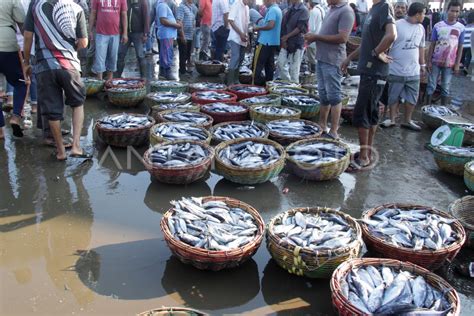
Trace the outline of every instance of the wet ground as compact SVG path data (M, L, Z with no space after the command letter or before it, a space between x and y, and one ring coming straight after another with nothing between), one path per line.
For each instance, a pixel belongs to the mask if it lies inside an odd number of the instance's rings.
M438 171L431 155L424 147L432 132L428 130L417 133L397 128L378 131L376 146L381 158L373 171L353 175L345 173L335 180L321 183L304 181L284 171L271 182L254 186L235 185L212 173L208 180L185 186L164 185L153 180L133 152L115 148L111 150L97 140L93 127L96 119L104 115L123 111L95 98L90 98L85 105L86 115L82 140L83 145L94 153L93 161L86 162L70 159L64 163L58 163L50 156L52 149L40 145L39 133L32 128L23 139L12 139L9 129L5 140L0 142L0 229L2 236L0 271L1 284L0 313L4 315L64 315L71 314L104 315L130 315L161 306L189 306L214 314L250 313L255 315L276 313L289 314L333 315L328 280L313 280L291 275L276 265L263 243L253 258L238 269L218 272L201 271L181 263L171 254L163 239L159 225L162 215L170 206L169 201L183 196L230 196L246 202L258 209L266 222L279 213L292 207L309 206L326 206L341 209L357 218L364 210L387 202L409 202L437 207L445 210L452 201L468 193L462 179ZM450 270L447 278L459 290L463 315L474 315L474 283L462 278ZM344 124L340 133L345 140L356 143L355 129ZM461 259L473 258L473 253L463 252ZM134 112L145 113L147 108L140 106ZM142 154L146 148L136 148Z

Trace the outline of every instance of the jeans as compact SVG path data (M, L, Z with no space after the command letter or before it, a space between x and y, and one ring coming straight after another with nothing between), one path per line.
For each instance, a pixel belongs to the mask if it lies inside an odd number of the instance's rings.
M329 64L318 60L317 67L317 79L318 89L321 105L328 105L335 106L341 103L342 97L341 84L342 74L338 66Z
M148 36L147 40L145 44L145 50L148 52L152 50L153 49L153 45L156 38L155 33L156 32L151 31L149 36ZM150 30L154 30L154 22L150 28Z
M174 56L174 52L173 45L174 40L173 38L170 38L166 39L159 39L159 55L160 75L166 78L167 79L171 79L172 74L171 73L171 69L173 61Z
M201 46L201 29L199 28L195 28L195 31L193 39L193 49L199 49Z
M24 80L21 62L19 54L16 50L15 52L0 52L0 73L3 73L8 83L13 86L13 114L16 116L21 117L21 115L25 101L27 92L27 87ZM3 111L0 110L0 127L2 127L6 124L4 122Z
M300 69L301 64L303 55L303 49L298 49L293 53L289 53L286 49L282 48L279 55L278 59L278 63L280 74L280 78L283 80L299 83L299 79Z
M186 61L190 61L192 49L193 49L193 41L191 40L185 40L184 44L180 39L178 42L179 54L179 72L183 74L186 72Z
M210 39L211 35L210 26L208 25L201 25L200 30L201 28L201 52L204 52L209 55Z
M135 50L136 55L139 65L140 72L142 79L146 75L145 70L145 61L143 37L143 33L128 33L128 42L124 44L120 42L118 53L117 68L117 72L116 76L121 78L125 65L125 58L128 51L132 43L133 43Z
M102 73L106 71L111 72L117 71L117 64L118 52L120 41L120 35L109 35L95 34L95 59L92 71L97 74Z
M236 70L240 69L240 65L241 65L245 57L245 47L238 44L233 41L229 41L229 44L231 52L231 56L229 65L229 69Z
M253 64L253 84L264 85L268 81L272 81L274 72L274 57L277 46L272 46L268 45L258 44L255 50ZM265 76L262 75L263 68L265 71Z
M449 92L450 84L452 76L452 69L444 67L439 67L435 65L432 65L432 69L428 79L427 94L432 95L436 89L438 78L441 74L441 95L445 97L449 96Z
M222 26L214 32L213 33L215 37L216 43L215 48L214 59L219 61L223 61L223 57L229 33L229 30L227 29L223 26Z

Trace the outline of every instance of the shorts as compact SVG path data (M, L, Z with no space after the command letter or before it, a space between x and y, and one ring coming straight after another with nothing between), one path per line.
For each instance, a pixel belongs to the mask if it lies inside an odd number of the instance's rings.
M117 63L118 55L120 40L120 35L109 35L95 34L95 58L93 66L92 71L97 74L102 73L106 71L111 72L117 71Z
M37 84L38 103L41 108L42 113L47 119L52 121L63 120L64 104L74 107L82 106L84 104L86 97L86 91L79 72L75 70L67 70L62 69L58 70L50 70L42 72L36 74Z
M358 95L353 114L353 126L360 128L366 128L368 129L374 126L378 125L379 117L379 107L378 103L386 83L385 78L381 76L361 74Z
M342 73L338 66L329 64L318 60L317 67L317 80L319 96L322 105L328 105L335 106L342 102L341 80L342 78Z
M388 105L393 105L397 103L401 100L412 105L416 105L418 101L419 92L420 84L420 77L418 76L403 77L401 76L389 75L387 80L389 84L388 101Z

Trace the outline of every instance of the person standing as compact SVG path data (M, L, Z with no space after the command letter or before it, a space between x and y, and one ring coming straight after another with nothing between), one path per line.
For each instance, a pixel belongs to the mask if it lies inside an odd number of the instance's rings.
M278 65L281 79L284 80L298 83L299 79L300 69L303 56L304 40L303 36L308 30L308 26L309 14L308 10L301 0L291 0L291 5L283 17L281 32L281 48L278 59Z
M103 78L103 73L106 72L106 79L112 79L114 71L117 71L117 60L119 47L120 43L125 44L128 42L127 4L126 0L93 0L90 17L89 34L90 40L95 42L95 58L92 70L100 80ZM120 38L120 32L122 32L122 38ZM95 29L95 38L93 38L94 31Z
M255 49L253 61L252 82L254 84L263 85L268 81L272 81L274 72L274 57L276 49L280 46L280 37L282 18L282 12L278 5L275 2L275 0L264 0L264 4L267 8L265 16L260 26L255 26L253 30L260 33L257 42L257 46ZM262 70L265 70L265 76L262 75Z
M150 31L150 16L148 6L148 0L127 0L127 14L128 28L127 32L129 41L120 44L118 52L118 56L116 77L121 77L125 66L125 58L131 44L133 43L139 67L140 75L142 78L146 78L146 66L144 48L144 44L148 39Z
M325 14L324 10L320 4L320 0L310 0L309 3L310 9L308 27L309 28L308 32L314 34L319 34ZM316 73L316 43L312 43L306 47L306 55L307 61L310 67L311 72Z
M192 0L183 0L179 6L177 10L177 14L176 19L178 23L182 24L182 28L180 28L178 44L179 50L179 71L182 76L187 73L186 65L191 62L191 55L193 48L193 39L194 37L197 9Z
M209 49L211 41L210 42L211 34L211 30L212 8L212 0L199 0L199 14L201 15L201 19L200 24L201 22L200 30L201 28L201 46L199 55L199 59L201 60L210 59L210 49Z
M228 69L227 80L227 85L239 83L239 69L245 57L245 50L249 41L248 35L249 21L250 20L249 13L248 0L236 0L231 7L228 19L230 26L230 30L228 39L231 52L231 57Z
M453 1L448 4L447 19L439 22L433 27L430 47L427 59L427 69L429 73L426 100L426 104L432 104L432 96L437 85L438 79L441 75L441 105L447 105L449 93L450 82L452 77L452 73L459 74L460 64L462 54L465 28L457 19L461 10L461 5L458 1Z
M212 24L211 29L213 33L215 40L215 45L214 60L222 61L229 33L228 21L229 9L229 5L228 0L212 0Z
M317 62L317 79L319 95L321 103L319 119L319 123L325 133L328 131L327 126L327 120L331 112L331 128L327 134L332 138L339 138L338 133L339 123L342 106L342 92L341 88L342 74L340 68L343 61L346 57L346 43L348 40L353 26L355 17L353 11L346 1L340 0L328 0L330 9L323 23L319 34L310 33L304 36L308 43L316 42L317 48L316 56Z
M474 29L474 12L470 12L467 17L467 23L465 27L465 33L463 47L463 55L462 62L464 67L464 71L467 75L469 69L472 57L473 57L471 53L471 39L473 35Z
M360 18L360 23L361 27L360 28L360 32L362 32L362 27L364 26L365 22L365 20L369 11L367 0L357 0L356 3L357 8Z
M372 148L379 118L378 115L378 105L389 71L389 64L391 59L386 53L396 38L396 31L394 23L393 12L389 3L385 0L374 0L373 5L367 17L366 22L363 28L361 45L344 60L341 66L341 70L346 73L349 62L359 56L358 69L360 73L360 81L358 94L353 115L353 125L358 129L358 133L360 145L360 154L355 158L350 170L365 170L369 168L374 161L372 161Z
M398 20L405 18L407 15L408 5L406 1L407 0L396 0L396 2L394 6L394 9L395 19Z
M42 115L48 117L51 133L56 143L56 159L61 162L67 159L62 137L60 124L64 114L64 104L69 105L72 109L73 142L69 157L90 158L91 156L85 153L80 145L80 136L83 125L84 115L83 105L86 97L85 88L80 76L80 62L77 56L77 50L87 47L88 43L88 35L85 15L81 7L70 0L36 0L31 3L25 22L24 64L27 76L31 76L32 70L29 62L31 49L34 35L35 40L36 58L35 73L37 77L38 89L38 102L41 108Z

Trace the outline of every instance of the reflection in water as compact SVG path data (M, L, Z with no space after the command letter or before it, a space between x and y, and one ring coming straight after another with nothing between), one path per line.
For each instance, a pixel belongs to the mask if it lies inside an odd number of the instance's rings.
M474 262L474 249L462 248L458 254L453 261L451 265L445 265L441 270L436 272L441 276L457 290L457 291L466 295L472 295L474 292L474 282L472 278L471 279L465 276L461 276L456 269L461 264L465 264L470 262Z

